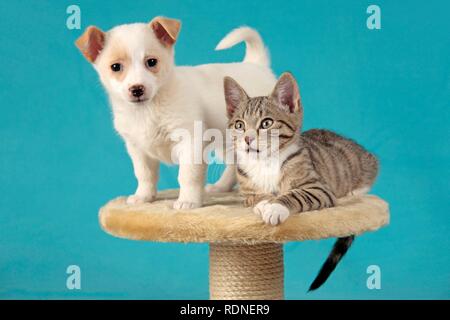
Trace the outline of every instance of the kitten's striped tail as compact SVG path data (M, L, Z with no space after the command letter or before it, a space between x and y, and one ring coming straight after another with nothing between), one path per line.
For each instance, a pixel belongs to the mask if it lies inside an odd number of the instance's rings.
M215 50L220 50L227 49L245 40L246 48L246 53L243 62L247 62L269 67L270 65L270 59L269 54L258 32L250 27L240 27L233 30L222 39L216 47Z
M332 250L329 255L315 279L311 285L308 291L316 290L323 284L324 284L330 275L334 270L339 262L352 244L355 238L356 237L352 235L347 237L338 238L334 245Z

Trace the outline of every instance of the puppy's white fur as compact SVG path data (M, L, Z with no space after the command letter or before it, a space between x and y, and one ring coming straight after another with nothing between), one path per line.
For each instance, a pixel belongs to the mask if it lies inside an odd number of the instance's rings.
M224 131L227 121L223 85L223 78L229 75L244 85L245 90L252 96L267 95L272 89L276 80L269 66L269 58L261 39L257 32L247 27L235 29L220 42L217 49L225 49L245 40L247 47L246 58L241 63L215 64L208 64L196 66L174 66L174 45L179 29L179 23L172 19L157 17L148 24L141 23L118 26L105 33L91 26L77 42L78 47L93 64L109 96L112 107L115 128L124 140L133 165L138 184L135 194L128 198L128 203L138 203L155 200L159 161L167 163L180 162L178 179L180 186L179 198L174 204L175 208L187 209L201 206L206 164L192 164L193 147L190 143L173 141L171 137L174 131L181 128L193 133L195 121L203 121L203 129L214 128ZM217 184L209 188L212 191L230 191L236 182L233 168L227 168L224 175ZM140 85L145 88L145 92L138 102L130 93L130 87ZM146 64L147 58L155 58L159 62L155 68L149 68ZM123 71L116 73L112 72L111 67L116 62L124 66ZM176 154L176 159L172 159L172 154Z

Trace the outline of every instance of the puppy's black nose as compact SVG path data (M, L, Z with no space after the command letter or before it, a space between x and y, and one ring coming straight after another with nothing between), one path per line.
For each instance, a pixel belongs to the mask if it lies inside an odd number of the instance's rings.
M143 95L145 91L145 87L142 85L134 85L130 87L129 90L132 96L138 98L142 96Z

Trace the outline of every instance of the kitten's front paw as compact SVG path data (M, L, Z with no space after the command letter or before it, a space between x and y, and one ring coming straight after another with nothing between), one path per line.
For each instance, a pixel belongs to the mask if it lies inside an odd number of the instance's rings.
M135 194L128 196L128 197L126 201L127 204L132 205L145 203L154 201L156 197L153 195L149 195L143 196Z
M173 205L173 208L179 210L185 210L197 208L201 207L201 203L190 202L178 200L176 200Z
M253 212L261 216L261 218L264 211L264 207L269 203L268 200L262 200L253 207Z
M253 211L261 216L264 222L268 224L275 225L279 224L285 221L289 216L289 209L284 206L280 204L276 203L270 203L266 200L263 200L254 207Z

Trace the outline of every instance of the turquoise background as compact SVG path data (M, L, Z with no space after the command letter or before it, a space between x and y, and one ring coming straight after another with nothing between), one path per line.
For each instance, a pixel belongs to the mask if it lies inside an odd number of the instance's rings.
M449 179L450 23L450 1L376 1L382 12L382 30L368 30L366 25L368 1L112 1L0 1L0 107L0 298L47 298L208 299L208 249L206 245L145 243L116 239L101 232L97 219L98 208L111 198L134 192L135 184L131 163L120 138L113 130L108 102L95 72L72 43L83 31L66 29L67 5L78 4L82 12L82 29L92 24L106 30L118 24L149 20L159 14L182 19L183 27L176 48L178 65L242 60L244 52L243 44L221 53L213 50L220 39L234 27L247 24L259 30L271 53L275 73L291 70L300 82L305 112L305 128L321 127L331 129L357 140L380 157L381 171L373 192L390 202L392 218L390 227L358 237L353 247L324 287L315 293L305 294L332 245L333 239L286 245L286 298L291 299L383 299L450 298ZM69 291L66 287L66 267L72 264L80 265L82 272L82 290ZM379 265L382 272L382 290L368 290L366 268L373 264ZM159 189L176 187L177 168L163 166ZM221 168L216 166L209 175L210 182L217 178Z

